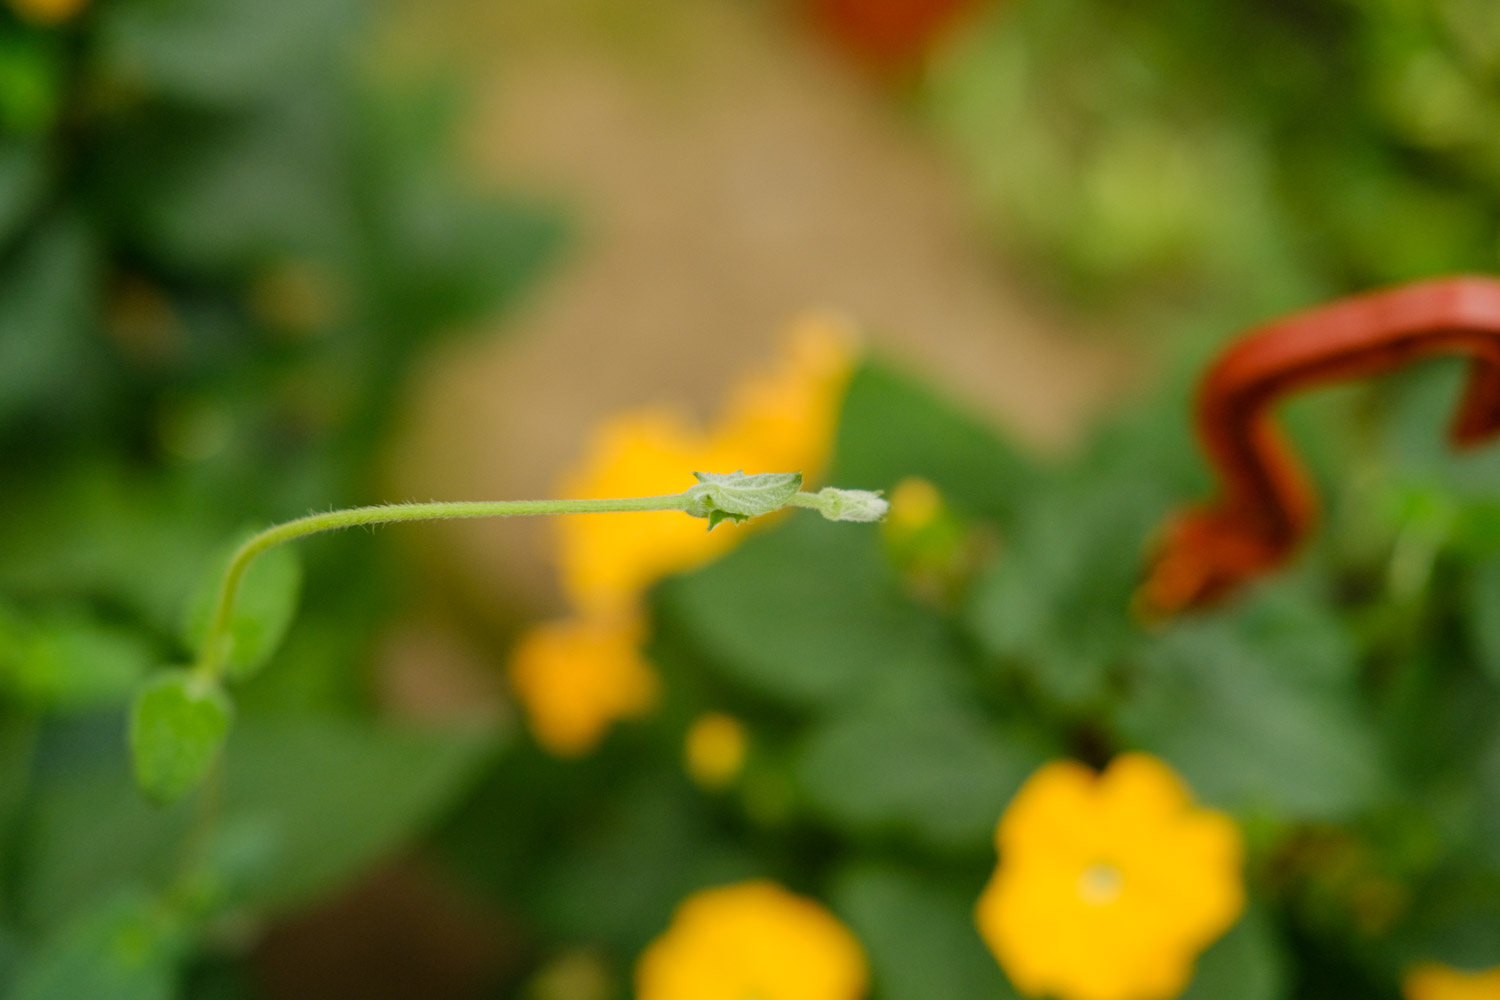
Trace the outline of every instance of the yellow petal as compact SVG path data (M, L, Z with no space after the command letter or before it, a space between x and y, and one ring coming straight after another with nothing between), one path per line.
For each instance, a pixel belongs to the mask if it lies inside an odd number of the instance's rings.
M539 743L555 755L572 757L591 752L616 720L642 715L654 705L658 694L658 677L639 652L641 625L632 619L599 617L570 619L536 626L516 645L510 664L510 676L515 693L525 709L530 727Z

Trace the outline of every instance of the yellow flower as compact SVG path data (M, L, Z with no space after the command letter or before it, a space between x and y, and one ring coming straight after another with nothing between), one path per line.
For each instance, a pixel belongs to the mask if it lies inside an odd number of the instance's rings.
M698 892L679 905L669 929L646 949L636 967L636 1000L857 1000L867 992L868 973L865 956L856 938L818 902L795 895L769 881L759 880Z
M1117 758L1101 776L1076 762L1053 762L1040 769L1022 787L995 831L1001 862L975 909L980 932L1016 987L1030 996L1052 995L1065 1000L1167 1000L1187 987L1197 955L1232 925L1243 909L1242 844L1238 830L1224 814L1196 807L1183 783L1165 763L1146 754L1129 754Z
M579 756L593 749L616 720L645 714L657 701L658 677L639 652L640 622L625 618L600 617L571 619L544 624L531 630L516 647L510 663L510 676L515 693L525 708L531 728L540 745L558 756Z
M803 471L808 482L816 478L825 465L832 448L841 399L851 373L856 341L850 322L835 314L815 313L796 321L785 335L782 360L771 372L746 380L734 389L713 434L715 450L727 465L707 471L731 471L744 465L746 471L779 472Z
M1410 970L1403 981L1403 994L1406 1000L1500 1000L1500 967L1478 972L1463 971L1437 963L1423 963Z
M830 451L840 397L853 362L847 328L825 317L799 323L791 332L786 358L769 374L754 378L735 389L723 416L711 431L704 432L675 410L656 408L620 414L602 423L593 434L580 468L563 480L561 493L573 497L619 497L679 492L694 484L693 471L729 472L742 469L748 472L803 471L810 482L822 468ZM587 515L560 519L560 573L565 590L576 607L614 612L637 607L643 592L662 577L696 568L723 554L743 536L743 530L727 524L709 533L703 521L677 512Z
M40 26L51 26L58 25L73 18L87 5L88 0L8 0L9 4L20 18Z
M744 725L731 716L716 711L701 714L690 726L685 743L685 759L688 772L697 783L706 788L722 788L731 782L740 772L744 765L748 750L748 738Z

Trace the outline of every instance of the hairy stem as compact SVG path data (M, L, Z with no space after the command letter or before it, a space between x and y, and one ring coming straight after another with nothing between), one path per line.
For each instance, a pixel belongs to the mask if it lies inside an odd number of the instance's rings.
M347 509L311 515L265 529L249 539L235 552L223 578L195 673L204 680L217 681L223 668L235 599L247 568L259 554L278 545L313 534L362 525L374 525L394 522L579 513L600 513L684 510L684 493L633 498L452 502L380 505Z

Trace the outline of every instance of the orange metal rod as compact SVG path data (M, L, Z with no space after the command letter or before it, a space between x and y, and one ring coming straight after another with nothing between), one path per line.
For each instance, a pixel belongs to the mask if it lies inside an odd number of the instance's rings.
M1186 509L1171 520L1139 596L1149 614L1167 615L1213 603L1251 579L1283 564L1296 550L1316 520L1317 503L1304 470L1271 418L1275 403L1300 390L1379 375L1432 355L1459 354L1474 358L1470 378L1449 435L1456 446L1472 446L1500 432L1500 279L1460 277L1421 282L1347 299L1251 330L1222 354L1200 384L1195 415L1201 442L1220 482L1220 494L1214 504Z

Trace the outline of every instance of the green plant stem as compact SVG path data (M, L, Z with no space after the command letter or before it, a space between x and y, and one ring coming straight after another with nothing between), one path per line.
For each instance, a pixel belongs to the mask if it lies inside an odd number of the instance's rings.
M249 539L235 551L221 584L210 623L194 673L205 682L216 683L222 671L235 599L247 568L259 554L278 545L313 534L356 526L412 521L581 513L604 513L684 510L685 493L634 498L451 502L382 505L347 509L311 515L265 529Z

